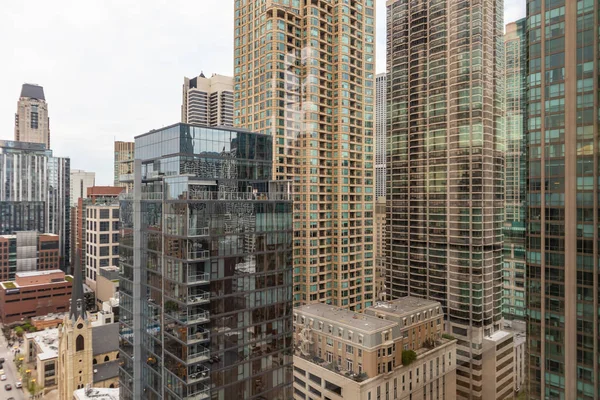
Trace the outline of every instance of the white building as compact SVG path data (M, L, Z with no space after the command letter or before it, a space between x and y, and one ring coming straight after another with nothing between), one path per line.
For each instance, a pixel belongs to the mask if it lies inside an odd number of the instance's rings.
M71 169L70 174L70 183L71 203L71 207L76 207L79 198L87 198L87 189L90 187L95 186L95 172L89 172L82 170L75 169Z
M198 77L190 78L184 78L183 90L182 113L181 122L191 124L217 127L220 126L233 126L233 78L228 76L213 74L210 78L206 78L202 72Z
M95 291L97 286L96 282L97 276L101 267L114 266L118 266L119 254L119 204L112 204L96 205L88 205L85 210L86 214L86 234L85 283Z

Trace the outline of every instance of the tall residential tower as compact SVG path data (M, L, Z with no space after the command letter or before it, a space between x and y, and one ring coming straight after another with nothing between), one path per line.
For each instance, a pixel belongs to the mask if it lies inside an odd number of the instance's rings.
M518 321L522 325L526 319L525 258L526 226L527 156L527 142L525 138L527 118L527 101L526 97L527 83L527 52L526 19L523 19L507 24L504 39L505 61L505 92L504 101L505 117L504 128L506 144L505 165L505 199L503 284L503 315L505 319Z
M599 40L598 36L600 4L595 1L556 0L541 2L528 0L529 74L529 110L528 127L529 149L529 178L527 264L527 278L529 325L530 399L595 399L600 397L599 372L599 303L600 298L598 228L599 224L598 111Z
M199 76L192 78L184 78L182 94L183 98L181 110L181 122L191 124L216 127L221 126L233 126L233 77L216 74L207 79L202 72Z
M294 233L295 237L294 274L294 304L325 302L359 311L374 304L374 175L375 21L374 0L281 0L249 1L235 0L234 58L235 92L234 102L236 126L267 134L273 137L273 180L292 180L294 188Z
M387 156L388 286L392 299L408 295L436 300L443 305L447 317L446 330L457 338L457 399L504 399L513 389L512 362L512 334L502 331L502 263L504 207L504 148L502 120L503 70L503 1L417 0L388 0L387 5L387 121L388 152Z
M22 88L17 105L17 111L15 115L15 133L14 135L15 141L37 143L43 143L50 150L50 134L48 108L45 98L43 87L38 85L24 83Z
M386 123L386 96L387 86L386 73L376 74L376 112L375 116L376 132L375 168L376 182L376 189L375 191L377 198L386 196Z
M220 129L177 124L135 137L135 192L124 195L121 205L120 278L121 398L127 400L142 398L172 400L231 399L262 399L285 400L292 398L292 205L288 182L270 182L272 163L272 137L231 129Z

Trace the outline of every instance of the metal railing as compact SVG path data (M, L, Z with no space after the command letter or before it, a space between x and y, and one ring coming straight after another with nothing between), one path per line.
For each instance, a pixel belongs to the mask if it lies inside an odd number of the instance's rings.
M209 359L210 355L210 351L207 348L201 347L202 350L192 354L188 354L187 359L187 363L192 363L204 361Z
M187 256L187 260L191 261L195 260L199 260L206 259L210 258L210 252L207 250L200 250L188 249Z
M198 304L210 301L210 293L208 292L203 292L201 293L192 295L188 295L187 302L187 304Z
M206 283L210 282L210 277L208 273L201 273L203 274L193 275L189 275L187 278L187 283Z
M190 394L184 397L184 400L201 400L208 399L210 396L210 389L207 385L199 384L201 385L201 389L196 392L192 394Z
M209 234L209 227L195 228L188 227L188 236L208 236Z
M278 193L263 193L241 192L228 192L206 191L190 191L188 194L188 199L193 200L272 200L291 201L293 198L293 194L284 192Z

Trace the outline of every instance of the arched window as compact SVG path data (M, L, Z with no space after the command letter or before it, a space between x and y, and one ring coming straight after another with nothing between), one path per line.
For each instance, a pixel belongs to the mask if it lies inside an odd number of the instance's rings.
M115 387L114 384L110 384L109 387L110 388L114 388Z
M97 360L95 357L93 360L93 365L96 365L97 364Z
M108 362L109 360L109 356L107 355L106 357L105 355L104 362Z
M117 352L116 356L116 360L117 358L118 360L120 355L119 352Z
M82 335L78 335L76 339L76 351L83 351L84 349L84 339Z

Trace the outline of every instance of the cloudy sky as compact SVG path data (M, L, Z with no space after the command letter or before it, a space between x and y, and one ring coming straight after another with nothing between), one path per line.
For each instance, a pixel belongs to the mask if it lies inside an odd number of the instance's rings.
M14 135L14 115L21 85L25 82L43 85L49 106L52 148L56 155L71 157L71 168L96 171L96 184L112 184L113 140L133 140L133 136L179 121L180 115L182 77L206 73L233 74L233 0L51 0L31 0L26 1L3 1L0 17L0 55L0 139L12 140ZM378 23L377 72L385 71L385 0L377 0ZM525 0L505 0L505 22L513 21L525 15Z

